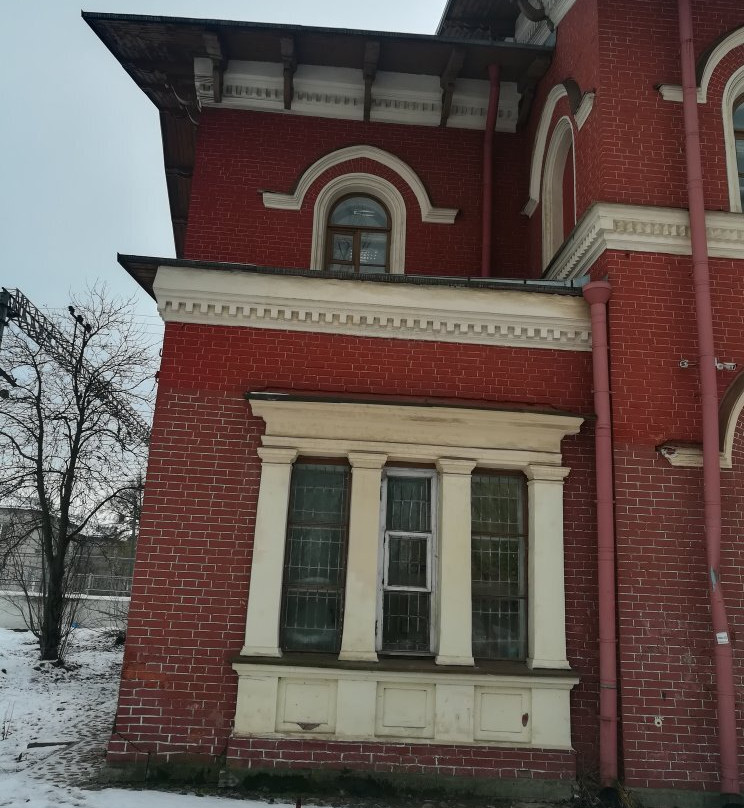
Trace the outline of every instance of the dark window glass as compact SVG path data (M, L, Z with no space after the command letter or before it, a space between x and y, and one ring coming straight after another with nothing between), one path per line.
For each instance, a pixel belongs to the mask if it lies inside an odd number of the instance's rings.
M526 641L525 484L521 475L476 474L472 475L472 536L471 543L473 654L476 658L499 659L524 659L526 655Z
M744 98L740 98L734 105L733 119L735 136L735 142L737 166L739 178L739 185L742 210L744 210Z
M292 474L285 557L281 639L284 650L337 652L340 646L348 525L349 469L345 466L298 463L294 466Z
M329 217L326 239L326 269L365 275L388 272L389 268L390 217L384 206L372 198L364 196L351 196L340 199L333 208Z
M386 488L381 651L396 653L430 653L431 622L432 506L432 476L395 476L391 474L385 481Z

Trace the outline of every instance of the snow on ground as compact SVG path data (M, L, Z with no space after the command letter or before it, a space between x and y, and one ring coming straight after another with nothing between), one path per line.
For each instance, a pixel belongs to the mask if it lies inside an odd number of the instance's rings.
M30 633L0 629L0 808L266 808L266 803L177 793L115 789L89 790L102 766L105 747L113 723L122 653L121 648L115 648L113 634L83 628L74 630L65 669L39 662L37 643ZM28 748L29 744L63 742L70 744ZM273 808L289 808L276 803Z

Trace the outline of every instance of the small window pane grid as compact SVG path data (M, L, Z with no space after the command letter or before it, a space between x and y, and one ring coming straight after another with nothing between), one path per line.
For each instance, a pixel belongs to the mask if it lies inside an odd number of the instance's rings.
M471 506L472 518L471 554L472 590L473 653L475 658L516 660L526 658L526 608L527 588L526 584L525 485L521 475L472 474Z
M385 653L427 654L431 653L433 540L432 519L432 475L423 476L402 472L398 474L391 473L386 477L383 488L385 528L383 542L383 555L380 650Z
M349 468L343 465L300 464L293 466L285 555L281 630L281 645L284 650L296 651L336 652L340 649L349 507Z
M385 208L378 202L368 197L354 196L342 198L334 207L329 217L326 238L326 270L365 275L384 273L389 272L389 246L390 218Z

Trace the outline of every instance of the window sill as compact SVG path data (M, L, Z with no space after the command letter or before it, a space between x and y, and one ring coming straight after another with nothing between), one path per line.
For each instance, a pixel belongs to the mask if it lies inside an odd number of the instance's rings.
M280 657L250 656L237 656L230 660L232 664L244 664L274 666L305 667L328 669L369 671L369 670L406 673L431 673L482 676L487 675L543 678L548 677L576 679L576 672L569 669L530 669L524 661L493 660L476 660L473 667L436 665L433 657L408 657L380 655L378 662L342 661L334 654L289 652Z

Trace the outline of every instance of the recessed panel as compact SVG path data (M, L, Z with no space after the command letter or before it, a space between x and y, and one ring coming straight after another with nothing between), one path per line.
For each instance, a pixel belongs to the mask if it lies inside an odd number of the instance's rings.
M301 732L306 733L331 732L335 731L336 715L336 689L337 685L335 681L303 681L282 679L279 685L279 707L277 717L277 730L287 732Z
M531 734L530 693L526 690L507 690L484 688L477 688L476 693L475 718L475 739L483 740L525 742L529 741Z
M398 737L434 737L434 687L430 685L411 685L380 683L378 688L376 734L381 735L390 735Z

